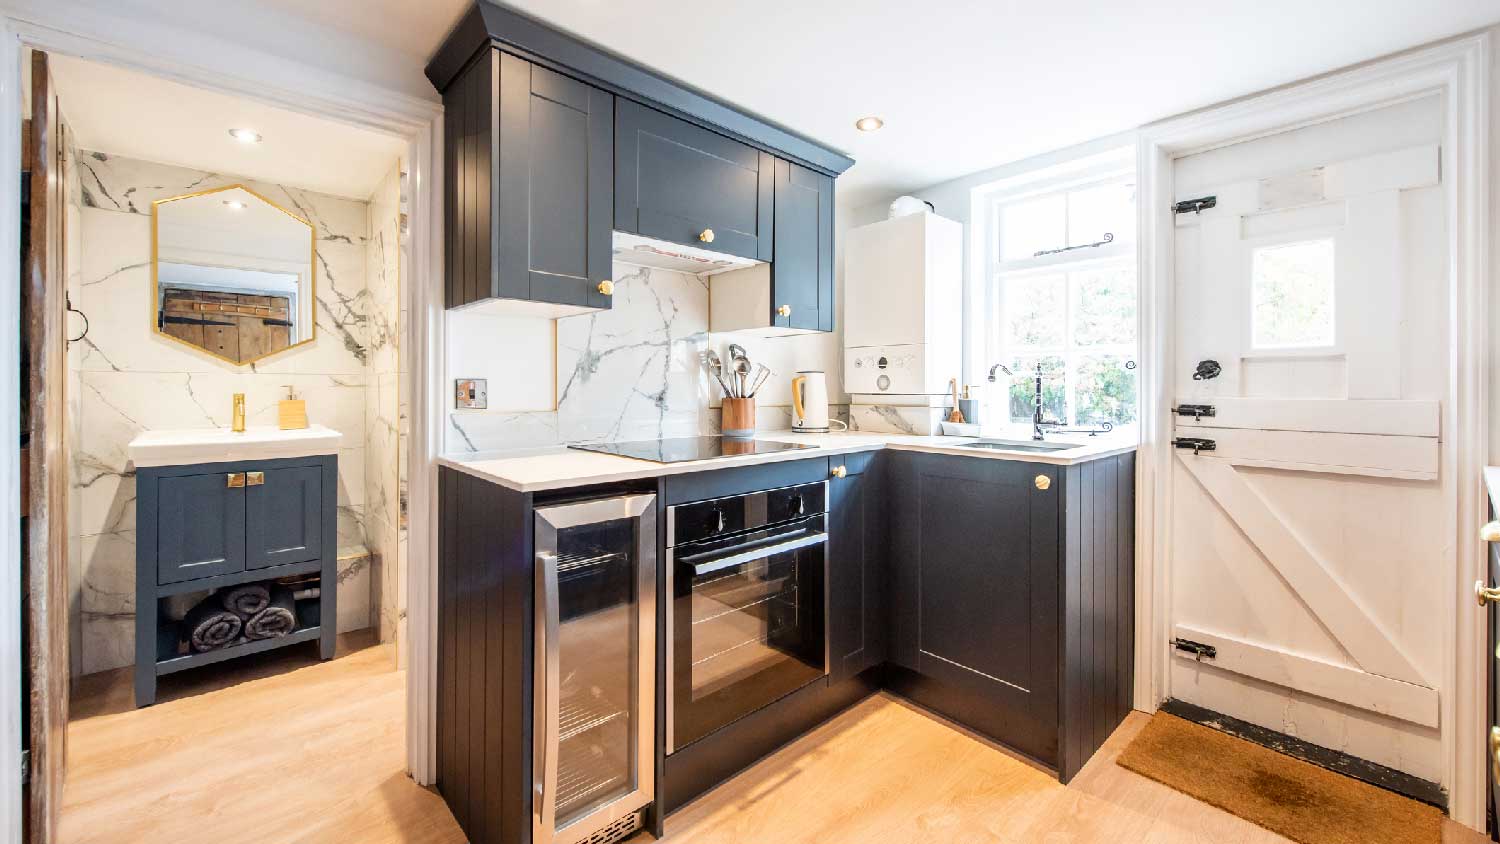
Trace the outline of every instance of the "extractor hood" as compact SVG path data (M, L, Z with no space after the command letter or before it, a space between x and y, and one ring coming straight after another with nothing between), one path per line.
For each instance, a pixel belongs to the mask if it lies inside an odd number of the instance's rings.
M758 265L764 262L715 251L653 239L634 234L615 231L613 235L613 261L629 265L662 269L705 277Z

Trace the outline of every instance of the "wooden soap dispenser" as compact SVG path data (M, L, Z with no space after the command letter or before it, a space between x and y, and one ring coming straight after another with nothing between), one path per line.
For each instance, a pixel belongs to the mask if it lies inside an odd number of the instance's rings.
M296 398L293 385L285 385L287 390L287 398L278 403L278 421L280 430L291 430L304 429L309 426L305 400Z

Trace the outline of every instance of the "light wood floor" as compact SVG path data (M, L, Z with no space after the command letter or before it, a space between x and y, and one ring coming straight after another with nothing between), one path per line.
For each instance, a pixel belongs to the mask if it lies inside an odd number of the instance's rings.
M403 775L404 673L395 671L390 647L373 645L319 664L309 655L287 655L239 669L230 681L221 672L164 684L156 707L130 709L128 672L88 677L75 698L61 836L64 843L157 841L267 844L331 842L457 844L464 838L440 799ZM916 844L1124 842L1156 844L1281 844L1285 839L1116 766L1112 760L1146 722L1146 715L1133 714L1070 786L1062 787L1050 774L893 697L881 695L867 700L669 818L666 842L701 844L778 841L790 844ZM1447 844L1479 844L1485 838L1451 823L1444 829ZM631 844L651 841L643 832Z

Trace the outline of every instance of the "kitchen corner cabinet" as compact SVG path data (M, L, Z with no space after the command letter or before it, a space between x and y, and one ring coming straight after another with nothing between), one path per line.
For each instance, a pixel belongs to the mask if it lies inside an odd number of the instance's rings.
M876 451L830 457L830 512L828 558L828 638L830 682L839 682L885 662L886 625L884 608L886 543L883 466Z
M448 308L489 302L517 312L557 316L609 308L612 254L614 95L506 52L487 47L444 91L445 123L445 295Z
M1069 781L1130 711L1133 682L1134 456L1128 453L1069 466L894 451L891 458L891 667L886 680L893 690L1058 770L1061 781Z
M774 211L774 254L771 269L771 321L775 327L829 331L834 329L834 260L833 256L834 202L834 178L779 158L775 163Z
M137 533L135 694L137 707L155 703L157 677L315 638L323 660L334 656L336 627L336 542L337 455L308 457L139 468L137 472ZM203 653L179 653L177 626L161 611L162 598L311 573L319 575L320 598L297 604L298 627L287 636L232 645Z

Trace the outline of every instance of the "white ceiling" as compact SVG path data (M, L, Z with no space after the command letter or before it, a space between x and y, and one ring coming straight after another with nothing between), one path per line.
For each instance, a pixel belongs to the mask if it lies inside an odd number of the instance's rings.
M405 150L405 142L394 137L111 66L53 54L49 62L58 90L62 112L82 149L277 183L362 200L368 198ZM252 128L263 136L261 144L246 144L229 137L230 128Z

